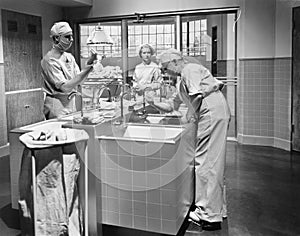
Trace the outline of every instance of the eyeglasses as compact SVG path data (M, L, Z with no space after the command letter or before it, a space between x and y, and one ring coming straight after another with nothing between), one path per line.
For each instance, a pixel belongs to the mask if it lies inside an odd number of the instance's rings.
M167 63L162 63L161 66L161 71L164 73L166 73L170 64L170 62L165 62Z
M164 73L168 72L167 71L171 72L175 72L176 68L176 62L177 61L174 60L164 63L161 64L161 71Z
M63 35L65 38L69 40L69 41L73 39L73 35Z

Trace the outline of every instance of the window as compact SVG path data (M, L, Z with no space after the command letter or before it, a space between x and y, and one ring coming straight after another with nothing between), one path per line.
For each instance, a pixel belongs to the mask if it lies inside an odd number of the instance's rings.
M174 21L168 23L146 23L140 24L128 23L128 56L133 57L137 56L139 46L143 44L148 43L152 45L156 51L156 55L168 48L175 47L175 30ZM98 25L84 24L80 24L80 36L81 54L81 58L87 58L89 54L90 49L92 48L98 52L106 57L121 57L121 25L112 22L110 23L101 23L101 26L106 33L110 35L114 42L113 45L102 46L92 45L87 45L87 40L90 34Z
M182 24L182 51L184 55L193 56L204 56L208 53L207 52L208 43L206 39L207 31L207 19L200 19L196 20L188 20Z
M132 24L128 26L128 53L129 57L137 56L137 51L140 45L147 43L151 44L154 48L156 50L156 54L158 54L164 50L168 48L175 47L175 34L174 23L159 24L153 23L145 23L140 25Z

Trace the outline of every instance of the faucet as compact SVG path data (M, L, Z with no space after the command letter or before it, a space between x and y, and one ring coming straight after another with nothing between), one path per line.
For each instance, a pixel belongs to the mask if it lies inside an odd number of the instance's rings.
M104 91L107 90L108 92L108 98L107 102L111 102L112 100L111 95L111 91L108 87L104 86L100 87L100 88L97 95L98 102L99 104L99 100Z
M159 88L160 92L159 94L160 96L160 102L162 102L162 97L163 89L163 85L164 87L163 82Z
M128 84L124 84L122 87L122 90L120 94L120 101L121 115L121 119L125 118L124 117L124 103L123 105L124 96L130 94L131 92L130 88L129 90L129 86ZM126 92L125 89L127 86L128 88L128 89Z
M73 91L68 95L67 99L70 100L75 96L80 96L80 105L81 111L80 109L81 115L82 118L83 116L83 97L82 93L81 93L77 91Z
M143 91L143 114L147 113L146 112L146 105L145 92L149 90L150 91L153 89L149 87L146 87Z

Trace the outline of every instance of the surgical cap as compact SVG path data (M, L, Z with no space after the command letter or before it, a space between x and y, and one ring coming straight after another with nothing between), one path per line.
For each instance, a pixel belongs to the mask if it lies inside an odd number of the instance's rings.
M160 62L161 63L166 63L174 60L178 60L182 59L182 55L181 52L175 49L171 48L172 49L169 49L163 52L159 55L158 54L158 58Z
M72 32L72 28L70 26L67 22L55 22L50 31L50 37L57 36L65 34Z

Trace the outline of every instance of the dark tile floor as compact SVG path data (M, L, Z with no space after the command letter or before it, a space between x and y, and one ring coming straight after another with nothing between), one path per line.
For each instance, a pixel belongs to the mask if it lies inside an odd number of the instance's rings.
M234 142L228 142L226 180L227 185L228 217L222 224L222 230L213 232L202 231L197 225L190 224L184 236L208 235L249 236L284 236L289 235L291 236L300 235L300 153L289 152L274 148L267 147L239 145ZM10 202L9 163L8 157L0 157L0 236L15 236L20 234L18 220L18 212L11 209Z

